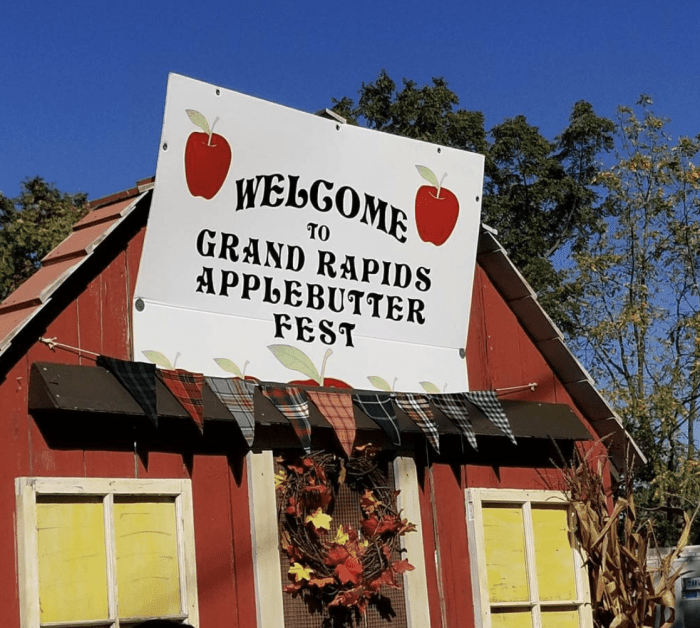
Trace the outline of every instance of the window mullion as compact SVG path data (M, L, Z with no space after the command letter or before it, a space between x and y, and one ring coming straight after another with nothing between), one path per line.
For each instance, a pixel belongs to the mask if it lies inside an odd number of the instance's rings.
M116 548L114 528L114 494L110 492L104 496L103 502L104 506L104 517L107 572L108 600L109 621L115 628L119 628L118 605L118 597L116 567Z
M527 501L522 504L522 511L524 531L526 556L526 571L528 580L530 601L532 605L532 614L533 626L536 628L541 628L541 619L539 593L537 574L535 560L534 533L532 521L531 508L531 502Z

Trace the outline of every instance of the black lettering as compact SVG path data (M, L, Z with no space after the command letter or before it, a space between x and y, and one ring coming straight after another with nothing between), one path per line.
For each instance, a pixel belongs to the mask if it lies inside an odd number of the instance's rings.
M289 185L289 189L286 202L286 206L293 207L299 209L304 208L308 201L308 192L303 189L299 190L297 199L297 189L299 178L299 176L288 175Z
M219 295L222 296L229 296L228 289L232 288L237 286L239 282L238 274L236 272L228 270L221 270L221 283Z
M303 268L305 261L305 257L303 249L296 245L288 245L288 253L286 270L297 272Z
M415 322L421 325L425 323L425 318L423 314L424 308L425 310L425 305L423 301L419 299L409 298L408 301L408 309L407 322Z
M243 250L243 257L242 262L256 265L260 265L259 248L259 243L258 239L253 238L249 238L248 244Z
M289 321L290 321L291 317L287 314L283 313L275 313L273 315L275 327L275 338L284 338L283 330L291 330L292 327Z
M272 194L282 194L284 190L283 186L273 184L273 180L281 181L285 178L280 174L274 174L270 175L265 175L262 177L264 181L263 195L260 206L276 207L280 206L284 201L282 196L272 200Z
M265 266L268 267L272 266L273 267L279 269L281 268L282 260L282 253L284 245L281 243L275 243L267 241L266 246L267 252ZM272 259L272 263L270 263L271 257Z
M296 317L297 335L297 340L305 342L313 342L315 336L311 333L312 329L311 325L312 319L308 317Z
M353 303L353 315L361 315L361 303L360 299L364 296L364 292L356 290L349 290L347 294L348 294L348 301Z
M401 209L391 206L391 225L388 233L401 243L406 242L406 236L404 235L407 229L405 222L407 220L407 216Z
M395 268L394 287L405 288L409 286L411 282L412 274L411 269L408 265L401 263L396 263Z
M355 190L348 186L344 186L338 189L335 200L338 212L343 216L349 219L355 218L359 214L360 208L360 200L359 196ZM346 202L346 192L350 192L350 200L349 207Z
M294 280L284 280L285 288L285 295L284 304L289 306L300 307L302 304L301 295L302 297L301 288L301 282Z
M197 287L196 292L201 293L211 294L215 294L215 291L213 283L213 269L209 267L203 267L201 275L197 277Z
M264 279L264 285L265 283L263 301L267 303L278 304L281 298L281 291L277 288L273 287L273 278L266 276Z
M379 230L386 232L386 214L387 202L380 199L377 201L374 196L365 193L365 206L363 215L360 221L365 224L372 225ZM377 224L375 226L375 220Z
M333 207L332 199L328 196L323 197L324 202L323 206L319 206L319 188L322 184L328 191L332 190L334 184L323 180L317 180L312 185L310 191L310 202L315 209L322 212L327 212Z
M227 259L233 262L238 262L238 255L235 250L239 243L239 239L235 234L225 233L221 233L221 244L218 259Z
M376 260L369 258L363 258L363 263L362 282L367 283L371 281L371 276L378 274L379 270L379 264Z
M214 238L217 232L207 229L203 229L198 235L196 243L196 247L199 254L204 257L214 257L214 253L215 243L212 241L208 241L206 244L206 250L204 249L205 237Z
M328 290L328 306L333 312L340 313L343 309L343 304L345 288L329 287ZM336 303L336 295L339 295L339 303Z
M322 276L327 276L331 278L335 278L337 273L332 266L335 262L336 259L335 254L329 251L323 251L319 250L318 253L319 261L318 266L317 275Z
M375 318L380 318L379 305L382 300L384 295L377 293L367 293L366 299L372 308L371 316Z
M251 300L250 293L255 291L259 289L261 284L260 278L256 275L248 274L243 274L243 285L241 294L241 298L247 300Z
M345 322L338 325L339 332L346 337L346 341L345 346L350 347L354 347L352 336L352 332L356 326L354 323L349 323Z
M358 281L355 264L355 256L345 255L345 261L340 265L341 277L343 279L348 279L354 281Z
M422 292L426 292L430 289L431 285L431 280L429 276L431 271L431 269L424 267L418 267L416 271L416 276L417 278L415 284L416 289Z
M323 286L316 284L307 284L307 308L316 310L320 310L324 308L323 290Z
M336 339L336 334L333 329L333 325L332 321L324 320L320 320L319 322L320 338L321 342L327 345L331 345L335 343Z
M254 179L240 179L236 181L237 195L237 202L236 211L247 209L254 207L256 197L261 177L259 176Z
M387 295L387 311L386 318L390 320L398 321L402 320L403 316L401 314L403 310L402 304L402 297L395 295ZM394 316L395 313L398 316Z

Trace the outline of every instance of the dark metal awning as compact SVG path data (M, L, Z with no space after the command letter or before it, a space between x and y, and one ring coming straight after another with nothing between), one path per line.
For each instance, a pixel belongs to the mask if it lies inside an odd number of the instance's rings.
M32 365L30 381L29 408L43 429L55 434L70 431L71 423L80 423L80 429L85 436L99 432L115 437L130 438L134 425L150 428L150 422L139 405L112 375L102 367L38 362ZM516 439L591 440L590 433L568 405L503 400L502 404ZM278 447L295 445L287 419L256 389L254 398L256 433L265 434L266 446ZM174 432L185 438L199 438L199 433L187 413L161 381L156 379L156 391L159 426L154 432ZM205 434L221 434L221 429L237 429L230 413L208 386L203 387ZM476 436L506 438L477 407L469 404L469 414ZM376 442L383 440L380 428L356 407L355 416L358 433L365 432ZM416 424L397 408L397 419L402 435L413 437L422 433ZM449 419L435 409L434 418L442 435L460 435L459 431ZM330 427L312 403L310 407L309 421L314 432ZM332 392L339 389L320 389ZM57 420L69 416L70 420Z

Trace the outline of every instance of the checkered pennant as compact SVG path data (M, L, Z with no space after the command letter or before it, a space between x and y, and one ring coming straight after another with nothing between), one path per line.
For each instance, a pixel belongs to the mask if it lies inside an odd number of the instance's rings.
M463 393L466 399L482 411L486 417L508 437L513 444L517 444L513 434L507 417L501 403L496 394L492 389L487 391L473 391Z
M401 438L397 423L394 409L390 395L379 393L357 393L352 395L353 401L358 407L363 412L381 427L395 446L401 446Z
M204 426L202 390L204 383L204 379L203 375L189 372L181 369L174 370L164 369L159 369L157 372L162 381L195 422L202 433Z
M205 377L206 382L214 393L226 407L237 423L249 447L252 447L254 440L255 425L253 396L255 387L254 383L240 379L215 377Z
M341 445L348 458L351 457L356 434L356 427L351 396L347 393L325 392L308 390L307 393L322 415L332 426Z
M96 358L97 365L102 367L109 371L129 393L142 409L147 417L158 427L158 417L156 401L156 368L154 364L148 363L126 361L101 355Z
M444 393L442 394L431 394L429 397L430 402L444 414L457 426L473 448L477 450L477 445L475 433L470 419L464 397L461 393Z
M440 447L438 427L434 420L426 395L409 393L394 393L394 397L398 405L422 431L437 453L440 454Z
M309 412L308 401L302 391L297 387L281 387L269 385L264 385L261 389L262 393L266 396L287 419L293 428L299 439L306 453L311 453L311 427L309 421Z

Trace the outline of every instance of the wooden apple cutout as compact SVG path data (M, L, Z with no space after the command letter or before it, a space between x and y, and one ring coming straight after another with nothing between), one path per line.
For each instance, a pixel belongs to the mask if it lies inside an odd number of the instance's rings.
M422 177L432 185L421 186L417 191L415 203L415 216L418 233L422 240L440 246L445 243L452 233L456 224L459 214L459 202L453 192L441 186L448 173L445 173L439 183L433 171L424 166L416 165L417 170Z
M227 176L231 162L231 149L227 141L223 136L213 133L214 127L218 121L218 116L210 128L206 118L199 112L188 108L186 112L192 122L204 132L192 132L188 138L185 150L185 172L188 189L193 196L199 196L209 200L213 198L221 188Z

